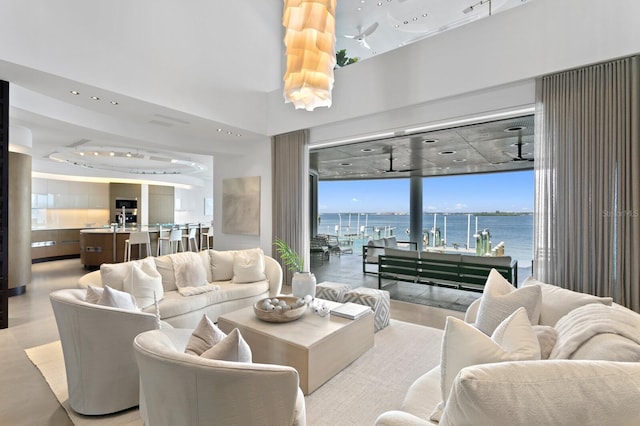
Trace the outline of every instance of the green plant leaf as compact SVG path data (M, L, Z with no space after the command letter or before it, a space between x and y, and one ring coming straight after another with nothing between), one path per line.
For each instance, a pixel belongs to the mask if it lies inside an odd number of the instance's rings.
M292 272L303 272L304 268L304 260L296 253L292 250L288 244L281 239L276 239L273 243L277 251L285 265Z

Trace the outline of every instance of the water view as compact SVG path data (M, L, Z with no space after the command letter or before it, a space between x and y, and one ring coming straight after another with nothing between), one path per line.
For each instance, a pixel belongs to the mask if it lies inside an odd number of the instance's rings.
M520 267L529 266L533 257L533 217L532 213L513 214L459 213L437 214L429 213L423 215L423 246L427 241L430 247L439 242L449 248L457 247L475 250L476 242L474 235L478 231L489 230L491 247L495 248L499 243L504 243L504 254L518 260ZM361 253L363 243L366 244L368 240L391 236L396 236L399 240L409 241L409 214L351 213L320 213L318 221L318 234L338 235L342 244L352 244L355 253ZM436 233L435 242L433 237L434 217Z

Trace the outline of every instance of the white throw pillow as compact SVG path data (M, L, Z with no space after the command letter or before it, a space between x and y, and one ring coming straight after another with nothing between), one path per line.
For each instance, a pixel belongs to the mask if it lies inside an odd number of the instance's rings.
M558 333L553 327L541 325L534 325L533 328L538 340L540 347L541 355L541 359L548 359L554 346L556 342L558 337Z
M223 251L211 250L210 255L211 270L213 282L220 281L227 281L231 280L233 276L234 254L234 250Z
M558 320L573 310L581 306L592 303L600 303L608 306L612 305L612 297L599 297L584 293L573 291L553 285L541 282L530 276L523 282L522 287L535 286L540 286L542 293L542 303L539 324L543 325L554 326Z
M225 338L226 334L219 329L208 317L205 313L189 338L185 349L185 353L199 356L217 344Z
M227 361L252 363L252 355L250 347L242 337L239 330L236 328L221 341L200 355L201 357L211 359Z
M85 301L96 305L102 294L104 289L96 287L89 285L87 288L86 296L85 297Z
M524 308L518 308L515 312L504 320L496 329L494 334L490 337L462 320L452 317L447 317L442 345L441 362L441 387L443 402L438 405L431 416L431 420L439 421L455 379L459 372L464 368L472 365L521 360L540 360L540 347L537 339Z
M236 251L234 255L233 272L233 277L232 281L235 283L251 283L266 280L264 254L261 248L255 248L257 249L252 249Z
M106 306L123 309L134 311L138 311L137 305L134 296L126 292L113 289L109 286L105 286L101 296L97 302L98 305Z
M506 318L514 312L517 308L522 307L526 309L531 325L537 325L539 321L541 305L541 291L539 287L534 286L516 289L498 272L494 268L490 272L486 282L478 311L475 326L487 335L491 335L497 326Z
M143 309L155 304L154 295L158 302L164 298L164 291L162 283L162 278L160 274L155 268L155 263L152 265L147 263L140 265L135 263L131 263L129 272L123 282L124 290L134 296L139 308Z
M147 257L145 259L113 264L101 264L100 269L101 280L103 287L108 286L113 289L122 291L124 288L124 280L129 271L131 263L144 264L151 264L155 269L155 261L153 257Z
M191 252L183 252L170 255L173 266L176 286L179 288L190 287L197 287L207 285L207 274L200 257L197 253Z

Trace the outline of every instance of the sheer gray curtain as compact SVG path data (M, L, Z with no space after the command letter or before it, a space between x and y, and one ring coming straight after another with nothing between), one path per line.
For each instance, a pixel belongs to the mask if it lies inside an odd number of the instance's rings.
M308 270L309 262L309 231L308 216L309 202L308 198L309 188L308 133L305 129L281 135L277 135L272 138L272 180L273 184L272 233L274 239L279 238L283 240L297 253L305 258L305 269ZM283 266L283 284L290 285L292 274ZM274 250L273 257L282 264L280 257Z
M534 239L535 275L540 280L578 291L604 296L612 296L616 302L640 312L640 59L636 56L539 78L537 82L535 148L535 224Z

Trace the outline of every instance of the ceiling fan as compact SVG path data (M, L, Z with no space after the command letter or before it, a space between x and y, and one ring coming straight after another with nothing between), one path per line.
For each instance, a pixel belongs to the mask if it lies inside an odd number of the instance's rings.
M529 158L523 157L522 150L523 144L521 135L519 135L518 140L516 144L517 148L517 155L512 154L514 153L503 151L507 156L512 157L512 159L508 161L496 163L493 164L502 164L512 162L519 162L526 161L533 162L535 158Z
M369 36L378 28L378 22L375 22L363 31L361 25L357 26L358 34L356 35L344 35L343 37L356 40L360 45L368 49L371 49L365 38Z
M394 169L393 166L393 148L389 146L389 168L382 171L384 173L401 173L414 171L419 170L418 168L402 169Z

